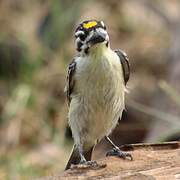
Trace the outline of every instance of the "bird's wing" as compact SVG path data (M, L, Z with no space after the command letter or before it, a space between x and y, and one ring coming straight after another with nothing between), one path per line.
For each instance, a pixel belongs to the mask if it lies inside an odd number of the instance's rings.
M118 56L122 65L124 79L125 85L126 85L129 79L130 75L130 67L129 60L126 53L124 51L120 50L116 50L114 51Z
M71 93L73 92L74 84L75 84L74 75L76 68L76 63L74 58L73 61L69 64L68 69L67 76L67 80L65 90L68 103L68 105L70 105L71 99Z

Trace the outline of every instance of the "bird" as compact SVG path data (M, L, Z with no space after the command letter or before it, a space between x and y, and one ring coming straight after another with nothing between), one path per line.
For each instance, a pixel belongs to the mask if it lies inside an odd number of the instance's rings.
M68 66L67 78L65 87L65 91L69 108L68 117L68 123L73 135L74 145L69 159L65 168L65 170L70 169L72 165L82 164L91 165L97 164L97 162L91 160L93 150L95 146L100 140L104 138L112 145L113 149L106 153L107 156L117 156L123 158L128 158L133 159L130 153L122 151L115 145L109 137L109 135L117 125L119 118L121 118L123 110L125 109L125 94L127 90L126 85L130 76L130 69L129 60L125 52L121 50L111 50L109 36L105 25L103 21L95 20L87 20L80 23L75 30L75 43L77 54Z

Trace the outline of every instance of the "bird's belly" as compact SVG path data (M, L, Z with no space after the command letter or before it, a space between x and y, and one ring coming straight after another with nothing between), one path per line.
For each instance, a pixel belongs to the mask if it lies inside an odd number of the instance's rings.
M122 68L120 63L118 59L111 62L105 58L96 63L95 61L96 65L90 64L80 69L79 70L77 66L76 77L76 86L73 93L69 111L69 123L71 127L74 138L76 144L87 142L89 142L85 144L94 144L98 140L102 139L104 136L109 134L116 125L118 120L121 115L124 108L124 99L125 87L122 72Z
M103 138L104 136L109 134L116 125L118 120L121 115L124 108L124 97L125 87L120 78L117 77L120 77L119 71L117 74L108 74L110 75L105 74L97 76L96 75L88 77L84 83L87 86L85 87L78 88L83 89L79 94L77 94L72 98L69 115L71 116L69 119L71 128L74 136L76 136L75 139L77 145L81 142L88 142L93 144L97 141ZM83 80L79 81L83 83Z
M89 99L84 105L87 106L87 109L89 113L87 113L87 119L88 129L89 133L86 135L91 137L92 138L99 140L103 138L104 136L109 134L116 125L118 120L121 116L122 112L124 108L124 93L122 92L117 92L116 90L112 89L109 86L103 90L102 88L102 92L100 92L96 93L96 95L92 95Z

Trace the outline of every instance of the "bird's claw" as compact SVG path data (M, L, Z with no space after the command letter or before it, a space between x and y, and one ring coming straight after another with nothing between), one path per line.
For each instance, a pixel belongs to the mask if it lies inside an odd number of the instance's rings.
M127 152L122 151L118 148L113 148L113 149L107 152L106 156L116 156L124 159L129 158L127 159L133 160L133 158L131 154Z

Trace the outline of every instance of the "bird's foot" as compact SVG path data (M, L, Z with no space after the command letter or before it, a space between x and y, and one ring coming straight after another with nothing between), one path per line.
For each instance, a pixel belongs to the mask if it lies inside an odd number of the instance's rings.
M113 149L107 152L106 156L115 156L125 159L133 160L133 158L131 154L127 152L122 151L118 148L113 148Z

